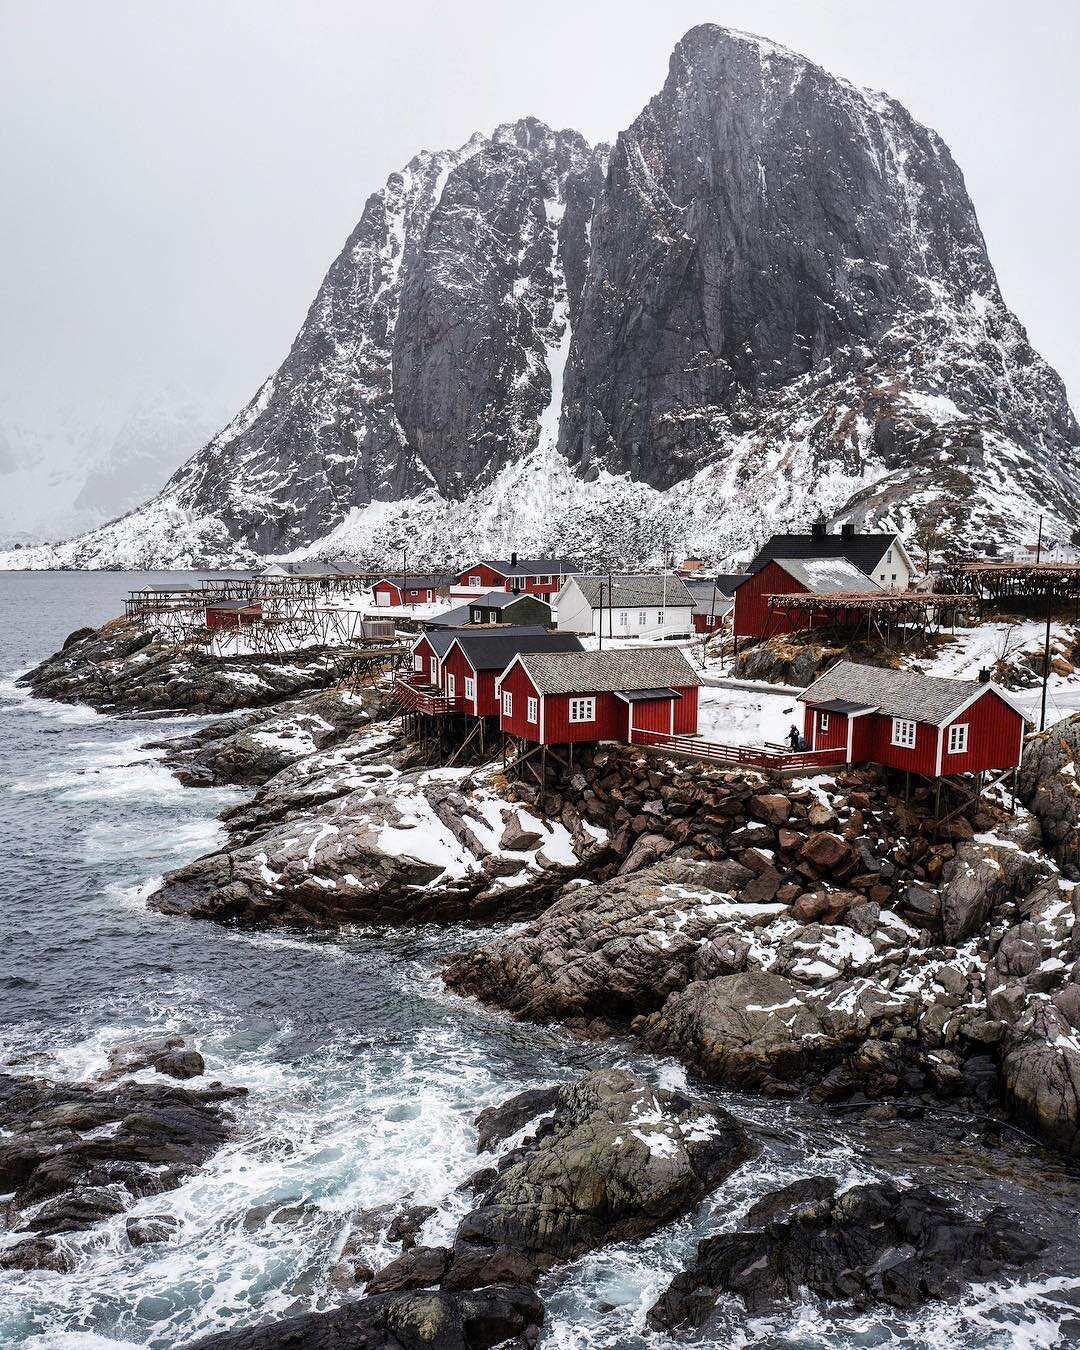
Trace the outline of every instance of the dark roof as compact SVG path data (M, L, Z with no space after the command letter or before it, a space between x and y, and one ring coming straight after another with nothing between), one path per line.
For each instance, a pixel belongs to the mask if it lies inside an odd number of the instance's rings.
M648 688L618 693L618 696L629 702L671 701L682 698L682 694L671 688Z
M898 536L894 533L844 535L838 534L781 534L772 536L759 550L747 567L747 572L752 574L760 570L767 562L778 559L844 558L868 574L871 572L889 548L898 542Z
M699 686L703 681L678 648L659 647L625 648L613 651L581 652L574 654L555 651L523 654L522 663L537 689L544 693L582 693L613 692L626 693L636 690L654 690L672 686Z
M537 626L518 626L495 631L468 630L455 634L456 641L475 670L505 669L519 652L581 653L582 649L581 641L571 634L550 632Z
M816 706L840 700L853 703L862 708L873 708L886 715L900 717L940 726L978 691L990 689L1001 695L994 685L973 681L931 676L912 671L894 670L840 661L797 697Z
M854 702L840 698L822 702L814 700L815 709L829 713L833 712L848 715L855 712L864 712L874 710L874 705Z
M537 602L551 609L544 597L531 595L526 592L515 592L503 590L492 590L470 598L468 604L470 608L504 608L519 601L528 600Z
M519 558L514 561L507 559L480 559L462 569L458 575L466 575L472 567L484 565L504 576L565 574L577 571L580 567L580 561L561 558Z
M454 578L444 574L433 574L409 573L382 576L376 584L384 580L399 588L435 589L448 586Z
M427 640L437 656L441 659L452 644L454 640L462 631L474 631L456 627L446 627L422 632L413 645L414 649L421 639Z
M827 557L796 559L781 557L770 560L810 591L817 594L841 593L848 594L881 593L882 587L855 564L843 557Z
M581 591L590 607L594 609L600 607L602 587L603 608L614 607L632 608L636 606L681 608L692 607L695 601L684 580L671 574L585 574L573 576L573 581Z
M720 592L729 597L733 594L735 587L748 578L749 573L739 573L735 574L720 574L714 578L714 583Z

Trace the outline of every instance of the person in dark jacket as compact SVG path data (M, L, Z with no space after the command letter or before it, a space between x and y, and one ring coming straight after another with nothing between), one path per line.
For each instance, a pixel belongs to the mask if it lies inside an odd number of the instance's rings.
M793 751L798 751L800 747L801 734L796 726L792 723L787 737Z

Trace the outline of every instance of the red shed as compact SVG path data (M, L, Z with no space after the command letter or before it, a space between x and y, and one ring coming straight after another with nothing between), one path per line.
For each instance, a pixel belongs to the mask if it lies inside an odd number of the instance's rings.
M410 678L413 682L441 686L441 663L454 639L460 630L454 629L425 631L414 642L411 649Z
M632 729L689 735L697 734L699 676L679 649L657 647L581 653L540 652L517 655L500 677L500 728L509 735L544 744L562 744L574 741L629 740Z
M408 574L383 577L371 587L375 606L403 606L433 603L448 596L451 578L444 574Z
M735 636L760 638L819 626L812 613L792 618L782 615L770 615L769 595L820 593L847 594L880 593L882 588L853 563L842 557L809 559L772 559L738 583L734 590L733 632Z
M846 747L849 763L869 762L934 777L1012 768L1020 763L1027 726L1026 716L1007 694L990 681L965 681L839 662L798 697L804 702L804 734L812 749Z
M216 601L206 606L205 615L206 628L213 630L234 630L261 619L262 615L262 601L249 601L241 599Z

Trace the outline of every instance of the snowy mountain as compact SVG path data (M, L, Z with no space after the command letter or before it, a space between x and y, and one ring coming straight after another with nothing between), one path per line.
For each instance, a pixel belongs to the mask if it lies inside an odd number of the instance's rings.
M285 361L245 409L177 472L160 495L125 519L57 549L22 552L19 566L216 565L269 553L341 554L378 565L401 539L417 562L509 549L583 552L613 563L649 562L674 549L715 556L751 546L772 529L826 517L907 528L930 513L962 537L1019 541L1037 512L1061 535L1080 525L1079 432L1060 379L1035 351L1002 299L962 176L944 143L888 97L855 88L775 43L703 24L678 43L665 85L609 150L527 118L453 151L419 155L368 199L359 223L329 272Z

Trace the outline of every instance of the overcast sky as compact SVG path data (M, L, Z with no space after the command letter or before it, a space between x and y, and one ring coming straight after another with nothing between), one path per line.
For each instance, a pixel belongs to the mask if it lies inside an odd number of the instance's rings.
M418 150L458 145L475 130L529 114L597 140L612 138L660 86L673 43L694 23L712 21L763 33L857 83L885 90L945 137L966 177L1006 299L1076 396L1080 388L1079 286L1075 255L1080 188L1075 147L1080 125L1080 6L1073 0L713 0L490 0L288 0L0 0L0 422L14 398L45 416L67 390L124 400L134 388L193 382L211 398L239 407L284 356L322 277L361 212L365 197Z

